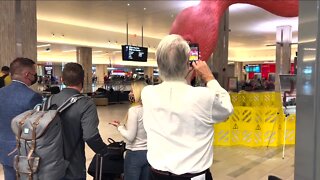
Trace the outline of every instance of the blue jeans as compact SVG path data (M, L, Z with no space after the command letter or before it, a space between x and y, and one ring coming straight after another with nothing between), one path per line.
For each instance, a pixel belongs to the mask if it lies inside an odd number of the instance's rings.
M135 151L127 150L124 162L124 180L148 180L149 176L149 163L148 165L146 154L147 154L147 150L143 150Z
M15 180L16 178L16 172L13 167L5 165L3 165L3 168L5 180Z

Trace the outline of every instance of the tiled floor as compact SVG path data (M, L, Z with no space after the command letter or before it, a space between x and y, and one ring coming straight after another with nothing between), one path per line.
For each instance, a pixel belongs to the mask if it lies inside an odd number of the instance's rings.
M286 147L285 158L282 160L282 147L274 148L270 148L263 147L259 148L237 147L215 147L214 152L214 162L211 168L211 171L215 180L267 180L268 175L275 175L285 180L290 180L294 179L293 175L294 167L294 146ZM105 139L111 137L116 140L120 140L122 139L115 127L108 124L110 122L114 120L121 120L125 117L129 104L113 104L115 105L103 106L98 107L98 111L100 119L99 129L102 137ZM89 165L94 154L89 148L86 148L87 165ZM0 168L0 180L4 180L3 175L2 168ZM89 175L88 180L92 179Z

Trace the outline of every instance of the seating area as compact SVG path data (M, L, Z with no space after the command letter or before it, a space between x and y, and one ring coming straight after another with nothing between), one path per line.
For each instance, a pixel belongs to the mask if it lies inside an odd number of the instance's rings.
M99 88L93 93L88 94L93 100L97 106L105 106L109 104L118 104L122 102L127 102L128 100L128 93L129 95L130 91L120 91L108 90L101 88Z

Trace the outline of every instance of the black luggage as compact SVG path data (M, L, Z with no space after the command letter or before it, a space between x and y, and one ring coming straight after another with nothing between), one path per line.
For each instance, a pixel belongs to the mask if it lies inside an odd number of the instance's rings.
M108 145L108 149L109 149L108 153L104 155L96 154L93 158L89 166L88 170L88 174L89 174L94 177L94 180L120 180L124 170L124 160L123 156L125 149L125 144L123 141L119 142L115 142L113 139L109 138L108 141L110 144Z

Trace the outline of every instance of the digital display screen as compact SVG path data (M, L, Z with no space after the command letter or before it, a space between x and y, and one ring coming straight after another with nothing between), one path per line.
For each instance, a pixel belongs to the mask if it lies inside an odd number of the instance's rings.
M135 46L127 45L122 45L122 56L123 60L132 61L136 61L147 62L148 54L148 48Z
M44 73L45 71L45 75L52 75L52 73L53 67L51 66L44 66L44 71L45 69Z
M260 73L261 72L261 68L260 65L246 65L245 67L245 71L248 73L252 72L255 73Z

